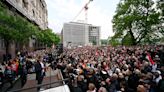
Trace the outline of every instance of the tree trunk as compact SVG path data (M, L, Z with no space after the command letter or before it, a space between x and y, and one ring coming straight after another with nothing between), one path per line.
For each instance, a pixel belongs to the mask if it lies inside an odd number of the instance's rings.
M5 46L5 50L7 56L9 53L9 41L8 40L4 40Z
M12 57L10 51L9 53L9 49L10 41L8 40L4 40L5 47L5 51L6 53L4 58L5 62L8 62Z
M136 43L137 45L136 40L134 36L131 28L129 28L129 32L132 38L132 45L136 45Z

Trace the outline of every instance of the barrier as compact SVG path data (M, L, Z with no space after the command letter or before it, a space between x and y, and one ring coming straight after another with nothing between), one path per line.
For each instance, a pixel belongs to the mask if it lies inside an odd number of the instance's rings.
M68 77L67 79L59 80L54 82L42 84L32 87L19 89L10 91L6 91L9 92L19 92L23 91L27 90L25 91L32 89L40 87L49 85L61 82L68 81L69 79ZM57 90L54 88L50 88L52 89L46 89L49 90ZM70 89L68 87L64 85L63 87L65 88ZM62 92L71 92L69 91L61 91ZM48 92L46 91L40 91L43 92ZM58 88L61 89L62 87ZM60 92L60 91L59 91L59 92Z

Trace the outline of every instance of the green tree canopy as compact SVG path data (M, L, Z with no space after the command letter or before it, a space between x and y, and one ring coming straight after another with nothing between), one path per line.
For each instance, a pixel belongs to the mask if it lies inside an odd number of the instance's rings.
M38 35L37 36L39 41L43 42L45 44L49 47L53 45L51 44L58 44L60 41L59 35L58 37L57 35L53 33L51 29L47 29L39 32L38 31Z
M114 38L122 37L121 38L127 37L126 34L130 35L131 41L133 45L137 44L143 41L150 42L150 40L154 39L155 38L159 36L157 35L162 33L160 31L155 29L155 27L159 24L160 20L160 18L159 20L160 15L156 10L154 7L155 3L153 0L121 0L117 7L116 12L116 13L113 18L113 30L115 33Z
M108 40L106 39L102 39L101 42L102 45L107 45L108 44Z
M157 5L156 9L157 11L160 15L159 19L160 21L158 25L156 26L156 30L159 30L162 34L163 36L164 34L164 1L162 0L157 0L157 4L156 7Z
M6 53L8 53L8 50L9 44L13 42L18 43L22 45L23 45L29 42L29 38L33 36L37 38L39 40L37 41L43 42L43 43L48 45L49 46L53 44L55 44L59 43L60 39L59 38L56 34L52 33L52 31L51 29L43 30L41 31L38 27L31 23L27 20L16 14L14 14L4 6L0 4L0 20L1 18L0 25L0 38L4 39L6 49Z
M123 45L121 43L121 39L119 38L111 37L110 41L109 39L109 44L113 46Z

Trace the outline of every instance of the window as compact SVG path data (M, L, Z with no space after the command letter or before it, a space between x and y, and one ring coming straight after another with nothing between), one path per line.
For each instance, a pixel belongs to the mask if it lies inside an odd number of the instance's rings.
M29 9L28 8L28 0L22 0L22 2L23 8Z
M33 8L32 12L34 17L35 17L35 12Z
M34 1L31 1L31 3L35 8L35 4Z

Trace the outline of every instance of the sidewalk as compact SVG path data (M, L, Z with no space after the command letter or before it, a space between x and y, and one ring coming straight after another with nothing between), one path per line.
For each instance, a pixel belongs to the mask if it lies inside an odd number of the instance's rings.
M10 83L8 82L9 83L4 83L4 85L0 88L0 92L4 92L8 91L11 87ZM15 78L15 80L13 82L13 87L19 80L20 82L20 77L19 77ZM21 85L20 84L20 86L21 86Z
M43 80L42 84L53 82L58 81L56 80L61 80L62 79L60 74L59 70L53 70L49 69L46 73L46 75ZM35 72L34 74L28 74L27 81L23 88L27 88L34 87L37 85L37 81L35 80L36 76ZM41 87L43 89L47 89L51 87L52 89L52 87L56 87L62 85L61 81L60 83L56 83L54 84ZM20 92L37 92L37 88L35 88L31 89L22 91ZM21 89L16 86L11 89L9 90L12 90ZM19 83L15 84L17 85L21 84Z

